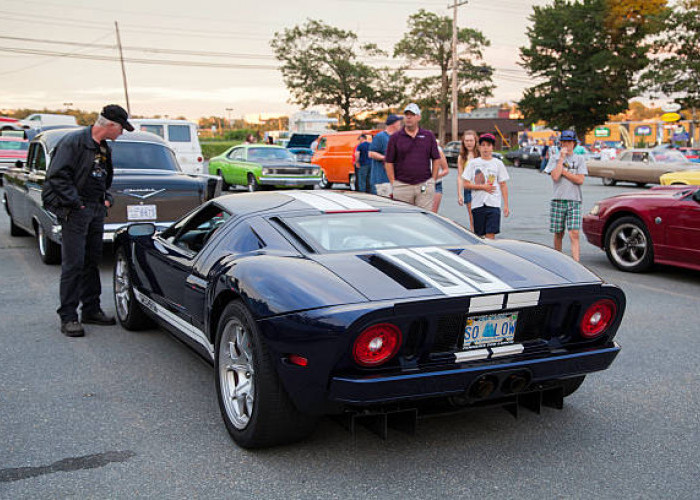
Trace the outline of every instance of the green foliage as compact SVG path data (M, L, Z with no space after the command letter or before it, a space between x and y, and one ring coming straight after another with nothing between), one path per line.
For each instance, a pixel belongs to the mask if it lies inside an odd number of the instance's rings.
M522 65L538 83L526 90L519 106L529 123L545 120L551 126L565 129L573 126L581 136L598 124L605 122L609 115L626 111L630 97L635 96L634 75L648 65L648 45L643 40L659 28L652 17L626 17L618 20L611 28L609 22L608 0L555 0L552 5L534 8L534 12L530 17L532 24L528 29L529 46L520 48Z
M413 82L411 99L419 103L423 108L439 108L439 139L444 142L445 119L451 98L452 41L453 22L450 17L438 15L423 9L410 16L408 22L408 31L394 49L394 57L402 56L406 58L411 66L438 66L439 74L418 79ZM478 101L490 96L494 88L491 78L493 68L483 63L483 49L491 44L480 31L462 27L457 32L458 103L460 107L477 105Z
M201 142L202 152L204 158L208 160L213 157L217 156L221 154L231 147L235 146L241 143L243 141L209 141L205 142Z
M241 128L243 129L226 130L223 134L223 139L227 141L244 141L249 134L252 134L257 140L260 138L257 131L253 129L247 128Z
M276 33L270 44L278 60L282 63L281 70L284 82L291 94L291 101L305 108L317 105L329 106L340 111L344 120L343 128L352 128L352 114L380 105L391 106L403 102L403 73L384 68L376 68L364 62L367 58L387 55L374 44L359 45L356 35L352 32L339 29L317 20L309 20L303 25L285 29L280 33Z
M640 77L640 87L648 92L670 96L675 96L675 101L686 109L700 108L700 2L696 0L682 0L678 5L667 11L664 19L664 32L654 40L652 52L654 56L650 68Z

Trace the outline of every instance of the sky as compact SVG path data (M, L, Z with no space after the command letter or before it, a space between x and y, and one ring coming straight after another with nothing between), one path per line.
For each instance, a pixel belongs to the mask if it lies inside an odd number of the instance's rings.
M33 108L99 110L106 103L126 104L121 68L117 57L115 21L118 23L123 50L131 113L142 116L184 116L193 120L210 115L234 118L289 114L299 110L299 106L291 103L269 43L275 33L305 22L309 18L355 32L362 43L375 43L390 53L406 31L409 16L422 8L443 15L453 15L448 0L270 0L264 1L212 0L202 3L178 0L124 0L108 2L100 0L0 0L0 109ZM491 103L518 100L530 82L524 70L518 64L520 47L527 43L526 31L533 5L547 5L551 0L470 0L458 9L458 26L480 29L491 42L485 53L485 61L496 68L493 78L496 88Z

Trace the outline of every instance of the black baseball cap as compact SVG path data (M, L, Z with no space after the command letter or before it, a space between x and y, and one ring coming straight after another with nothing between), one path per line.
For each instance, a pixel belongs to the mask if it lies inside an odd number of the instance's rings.
M128 122L129 117L127 111L119 105L111 104L104 107L101 112L101 116L109 120L117 123L121 125L126 130L130 132L135 130L134 129L133 125Z

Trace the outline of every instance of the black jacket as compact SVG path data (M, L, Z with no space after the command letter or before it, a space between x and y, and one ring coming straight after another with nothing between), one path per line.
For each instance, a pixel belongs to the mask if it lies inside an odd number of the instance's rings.
M108 191L111 186L113 175L113 169L111 157L111 150L104 139L98 146L92 138L92 126L70 132L61 139L53 151L49 168L42 190L42 199L44 207L60 216L65 216L71 209L80 209L84 204L80 196L80 191L85 184L92 169L96 154L98 154L101 147L107 156L105 163L107 172L106 187ZM112 195L106 190L104 198L112 204Z

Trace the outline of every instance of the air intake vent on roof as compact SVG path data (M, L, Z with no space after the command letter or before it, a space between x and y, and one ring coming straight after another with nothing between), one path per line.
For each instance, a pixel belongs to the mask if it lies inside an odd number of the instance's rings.
M427 288L427 285L408 273L400 267L389 261L377 255L364 255L360 257L374 267L394 280L407 289L420 289Z

